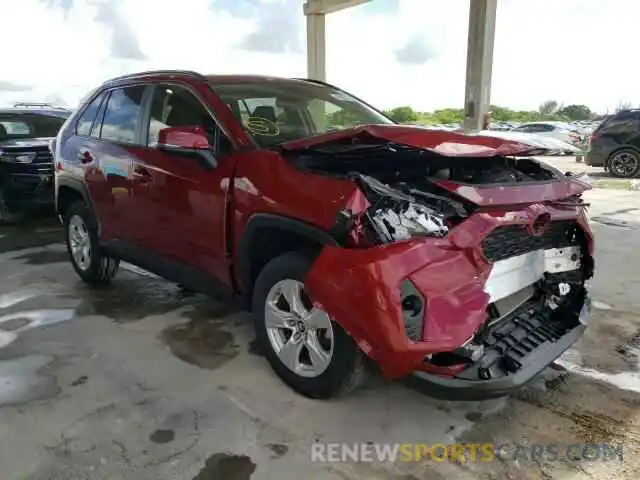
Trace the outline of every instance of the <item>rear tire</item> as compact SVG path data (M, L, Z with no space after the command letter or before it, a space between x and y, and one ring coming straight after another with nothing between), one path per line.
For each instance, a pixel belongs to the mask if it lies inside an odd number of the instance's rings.
M346 394L361 384L365 375L365 361L352 338L322 310L312 307L311 302L304 292L304 280L313 262L313 256L302 252L288 252L270 261L261 272L255 284L252 302L256 336L268 361L277 375L295 391L309 398L324 399ZM290 292L297 292L298 305L292 308L287 297ZM300 345L292 356L287 357L284 351L293 343ZM275 320L282 320L284 326L273 327Z
M107 255L100 246L97 230L97 223L92 213L84 202L75 202L67 209L64 215L64 223L67 248L73 268L84 282L91 285L105 285L109 284L118 271L120 260Z
M626 148L616 152L612 155L607 163L608 170L612 176L619 178L635 178L640 172L640 154L632 149Z

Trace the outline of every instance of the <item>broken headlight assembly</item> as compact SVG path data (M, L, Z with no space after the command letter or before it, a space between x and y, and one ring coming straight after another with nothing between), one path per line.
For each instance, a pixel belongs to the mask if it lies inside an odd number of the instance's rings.
M370 198L374 198L371 206L367 211L367 216L380 241L384 243L406 240L416 237L444 237L448 232L448 228L445 222L445 217L435 209L417 201L414 196L393 188L371 177L360 175L359 179L361 184L365 186Z
M425 206L415 203L407 203L404 205L396 205L392 207L380 208L369 214L372 222L375 224L375 229L383 241L389 242L405 240L415 237L431 236L440 237L445 236L448 232L448 228L445 224L443 216L438 214L429 208Z

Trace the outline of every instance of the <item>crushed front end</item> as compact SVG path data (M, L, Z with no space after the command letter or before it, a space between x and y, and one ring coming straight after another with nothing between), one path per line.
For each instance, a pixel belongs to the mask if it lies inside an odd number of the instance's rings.
M348 247L324 246L305 282L308 293L355 339L360 349L376 362L384 376L406 379L429 394L446 398L475 400L505 395L528 382L572 345L585 330L589 299L585 283L593 274L593 242L581 193L589 187L525 159L518 166L515 159L469 159L456 164L457 172L451 167L446 178L423 166L415 171L406 156L418 155L412 151L396 156L398 171L380 169L371 163L348 176L359 188L338 216L333 233ZM460 161L433 155L430 168ZM321 168L331 170L333 164L326 162Z

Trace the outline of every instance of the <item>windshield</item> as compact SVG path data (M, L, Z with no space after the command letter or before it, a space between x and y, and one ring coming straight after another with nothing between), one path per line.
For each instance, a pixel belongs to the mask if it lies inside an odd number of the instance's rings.
M7 140L27 139L38 138L55 137L64 123L66 119L61 117L29 114L0 114L0 141Z
M248 132L261 147L270 147L288 141L368 124L393 124L392 120L348 94L328 86L299 81L265 81L240 82L225 84L213 84L212 87L217 94L229 107Z

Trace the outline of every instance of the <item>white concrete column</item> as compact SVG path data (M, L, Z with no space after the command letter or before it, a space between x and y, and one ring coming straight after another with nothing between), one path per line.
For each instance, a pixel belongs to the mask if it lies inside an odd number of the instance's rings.
M308 77L315 80L326 81L326 38L325 13L310 13L306 15L307 31L307 73Z
M497 0L470 0L466 78L465 97L465 116L464 127L473 130L481 130L484 116L488 113L490 104L493 56L497 6Z

